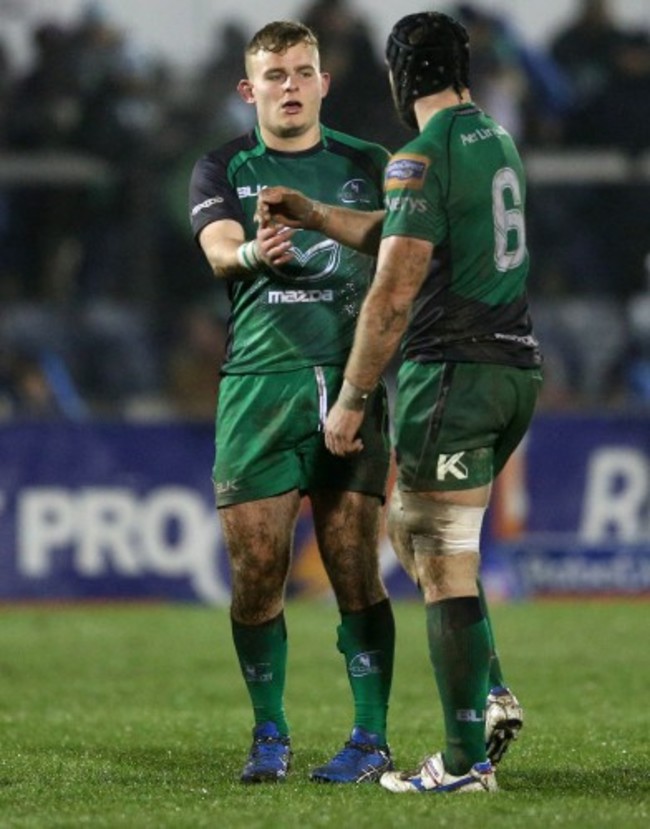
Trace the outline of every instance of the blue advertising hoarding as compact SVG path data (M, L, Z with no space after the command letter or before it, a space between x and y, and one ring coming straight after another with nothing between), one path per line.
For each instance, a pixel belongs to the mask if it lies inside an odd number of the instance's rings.
M486 564L494 566L497 580L502 579L501 591L508 595L650 595L650 419L646 416L612 416L546 415L536 419L523 447L523 469L509 479L508 470L497 488L501 503L495 503L495 511L505 508L524 493L526 503L521 524L510 532L493 531L487 540L488 552Z
M44 422L1 426L0 436L0 600L167 599L221 603L229 601L229 573L227 557L214 506L211 472L214 451L213 424L152 424ZM288 588L289 595L320 596L330 592L318 554L308 501L304 502L296 530L295 559ZM415 594L384 537L382 544L382 560L386 576L397 593Z
M228 561L214 507L210 474L214 450L212 424L175 423L153 424L37 422L0 426L0 600L167 599L221 603L229 601ZM497 483L484 532L484 571L487 590L505 597L597 593L649 594L650 586L650 421L643 417L538 416L524 444ZM330 591L319 559L307 500L298 522L290 595L324 596ZM398 565L385 534L382 539L382 566L391 595L412 597L418 595Z

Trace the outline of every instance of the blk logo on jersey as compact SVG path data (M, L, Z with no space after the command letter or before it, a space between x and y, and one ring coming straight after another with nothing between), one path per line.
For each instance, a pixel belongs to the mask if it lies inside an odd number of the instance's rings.
M264 187L263 185L258 184L254 187L248 185L244 186L237 187L237 194L240 200L252 198L257 198Z
M458 480L467 480L469 476L469 471L467 467L461 460L466 452L462 451L451 455L441 453L438 457L436 475L437 480L444 481L450 476Z

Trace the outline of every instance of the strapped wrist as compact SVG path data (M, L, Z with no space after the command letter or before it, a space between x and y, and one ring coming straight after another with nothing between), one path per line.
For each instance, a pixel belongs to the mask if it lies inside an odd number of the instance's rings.
M358 412L364 410L367 401L370 395L371 391L364 390L356 386L348 380L344 378L338 397L337 403L345 410Z
M236 252L237 260L241 267L248 271L253 271L259 268L263 261L261 257L257 240L254 239L243 243L238 247Z
M325 233L325 227L330 211L330 206L316 200L312 200L311 204L311 208L308 221L311 229Z

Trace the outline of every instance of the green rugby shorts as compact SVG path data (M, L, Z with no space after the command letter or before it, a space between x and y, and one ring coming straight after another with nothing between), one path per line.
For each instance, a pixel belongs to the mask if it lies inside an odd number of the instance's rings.
M420 363L405 360L399 370L394 423L396 454L400 487L406 491L444 491L470 489L490 483L498 474L528 429L542 382L541 370L494 364L464 363Z
M266 498L296 489L303 493L325 489L362 492L384 498L390 455L387 396L384 384L380 384L368 400L365 417L360 433L364 446L363 452L350 458L338 458L329 453L324 444L323 426L328 410L336 399L343 377L342 367L307 367L289 372L254 375L226 375L221 379L216 417L216 447L213 476L218 507Z

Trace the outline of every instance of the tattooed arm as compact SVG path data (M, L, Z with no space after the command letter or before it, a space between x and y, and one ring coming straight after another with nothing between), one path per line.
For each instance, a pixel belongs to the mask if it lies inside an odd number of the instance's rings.
M363 419L365 399L375 386L396 350L408 323L410 309L426 277L433 250L432 243L417 238L394 236L383 239L380 248L376 275L365 300L357 323L354 344L345 369L345 379L339 398L328 416L325 431L326 444L333 454L344 456L362 450L362 443L356 436Z

